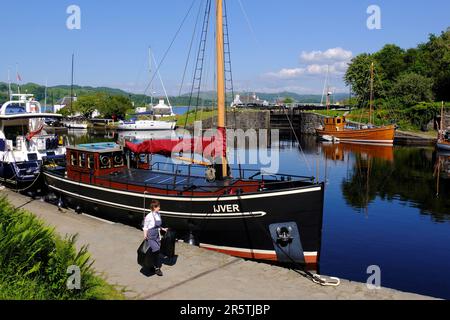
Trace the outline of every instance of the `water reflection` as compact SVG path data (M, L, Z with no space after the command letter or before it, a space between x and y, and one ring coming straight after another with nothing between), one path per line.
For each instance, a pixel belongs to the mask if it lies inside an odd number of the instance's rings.
M450 267L448 256L450 249L450 223L442 223L450 220L450 154L437 153L433 148L385 147L345 144L326 144L318 142L315 137L290 134L286 136L281 136L278 144L272 143L271 148L280 147L280 171L292 174L305 175L316 174L317 168L321 168L319 176L328 181L325 195L324 222L322 237L323 242L320 261L321 272L347 279L365 282L368 276L366 272L368 266L375 264L383 268L383 286L445 298L450 298L450 277L423 278L423 264L437 273L444 274ZM141 140L171 137L174 132L167 133L161 132L125 132L119 133L94 130L87 133L69 133L69 139L74 143L113 141L118 139ZM245 151L249 154L259 151L246 147ZM354 214L356 210L367 215ZM309 162L310 171L304 161ZM300 145L296 144L299 137Z
M342 196L350 207L368 213L368 206L378 198L386 201L399 200L407 203L411 206L420 209L421 214L429 215L436 221L440 222L450 220L450 174L450 156L438 154L433 148L388 147L345 144L322 144L322 151L325 158L335 161L353 161L347 172L347 176L341 184Z

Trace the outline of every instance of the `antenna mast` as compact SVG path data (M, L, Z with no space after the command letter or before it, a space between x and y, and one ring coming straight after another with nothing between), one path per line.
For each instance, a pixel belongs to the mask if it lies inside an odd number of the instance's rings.
M8 70L8 80L9 100L11 100L12 94L11 85L10 70L9 68Z
M149 69L150 79L152 79L152 55L151 48L149 45L149 53L148 51L149 57ZM151 102L150 104L152 108L153 106L153 85L152 83L150 88L151 94Z
M72 115L73 109L72 109L74 94L73 90L74 74L74 54L72 54L72 60L71 83L71 93L70 112Z

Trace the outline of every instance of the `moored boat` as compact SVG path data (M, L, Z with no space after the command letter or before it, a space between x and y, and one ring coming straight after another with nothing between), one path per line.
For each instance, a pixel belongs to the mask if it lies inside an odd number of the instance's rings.
M9 101L3 104L0 110L0 181L17 189L23 190L31 188L32 185L38 187L37 182L40 176L40 171L43 161L57 161L65 159L65 149L61 138L54 134L47 134L45 126L45 120L52 119L60 119L61 115L49 113L41 113L41 107L38 101L35 101L33 95L27 94L12 94Z
M62 120L63 125L69 129L80 129L84 130L88 129L89 125L89 123L85 120L77 118L70 118Z
M396 127L393 125L380 127L368 126L364 126L361 128L356 128L352 129L346 127L346 117L342 116L342 117L325 118L324 128L315 130L320 137L333 137L338 139L342 142L370 144L387 145L393 145L394 141Z
M328 136L333 136L343 142L365 144L372 144L385 145L389 146L394 144L394 140L396 127L395 125L380 126L376 126L372 124L373 109L374 103L373 80L374 82L374 64L372 63L370 71L371 71L371 86L369 116L369 123L365 125L360 124L356 127L350 127L345 116L331 117L326 117L324 120L324 127L316 129L316 133L321 137ZM327 98L327 109L329 112L329 101Z
M176 125L175 121L150 120L132 120L130 121L120 121L117 127L118 130L127 130L131 131L148 130L174 130Z
M239 171L247 178L230 178L222 180L208 179L204 176L187 174L193 166L172 165L168 170L162 171L163 164L144 161L137 154L128 161L121 146L109 143L81 145L67 148L66 168L56 167L44 168L44 174L49 187L69 206L81 211L90 212L111 219L124 220L137 224L141 222L144 214L149 212L148 205L152 199L158 199L161 203L161 213L165 225L176 230L180 239L195 238L202 247L241 257L255 259L312 264L317 263L321 242L322 217L324 190L324 184L314 182L312 178L281 174L268 176L256 170ZM127 167L126 162L133 162L135 166ZM186 169L184 173L179 173L181 168ZM288 255L283 252L287 249Z
M209 249L249 259L276 261L280 263L316 265L320 256L323 211L324 185L312 177L275 173L266 174L261 170L232 169L227 160L225 105L224 19L223 0L216 0L217 105L218 109L217 128L211 136L205 137L148 140L136 145L130 142L120 145L108 143L79 145L67 148L66 167L44 167L44 174L49 187L60 197L61 202L79 211L86 211L110 219L127 220L139 224L145 215L150 212L149 203L153 198L161 202L161 214L164 225L176 231L177 237ZM151 155L156 154L175 157L200 152L207 161L198 166L192 157L190 164L152 162ZM212 3L208 1L206 13ZM200 49L199 55L206 50Z
M151 111L153 115L155 118L174 117L175 115L175 113L174 113L171 105L166 105L164 99L160 99L158 104L154 106L152 104L151 109Z

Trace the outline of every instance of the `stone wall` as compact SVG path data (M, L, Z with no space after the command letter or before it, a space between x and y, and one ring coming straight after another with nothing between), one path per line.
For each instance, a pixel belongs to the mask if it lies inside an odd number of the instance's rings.
M316 128L317 128L324 125L324 116L312 113L301 112L300 116L300 120L301 118L299 131L304 134L316 134Z
M271 123L271 111L267 110L239 110L235 112L231 111L227 112L227 128L237 128L245 130L249 129L291 129L287 117L280 117L286 122L280 127L279 119L276 121ZM294 119L291 119L295 129L304 134L309 134L313 135L316 134L316 128L324 125L324 116L312 113L302 112L298 112L293 115ZM203 120L202 125L204 129L217 127L217 117Z
M270 111L241 111L237 110L236 112L228 111L226 116L227 118L227 128L237 128L245 130L250 129L265 129L270 127ZM211 128L215 128L217 125L217 119L218 118L214 117L209 119L203 120L203 125L202 123L204 129Z

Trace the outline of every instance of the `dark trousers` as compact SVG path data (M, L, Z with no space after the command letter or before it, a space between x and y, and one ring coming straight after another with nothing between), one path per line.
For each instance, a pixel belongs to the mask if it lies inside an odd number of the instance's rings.
M157 252L151 252L153 263L154 261L154 267L157 268L161 268L161 266L160 251L155 251Z

